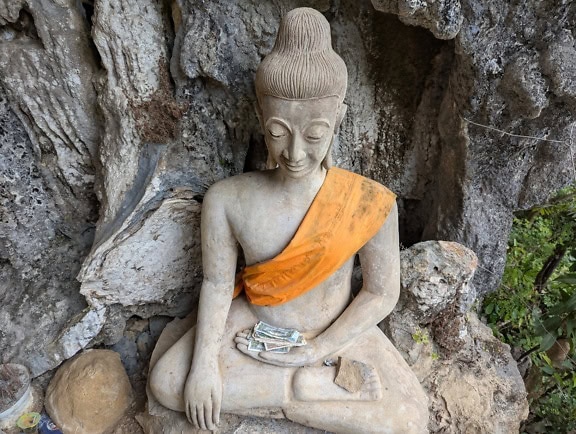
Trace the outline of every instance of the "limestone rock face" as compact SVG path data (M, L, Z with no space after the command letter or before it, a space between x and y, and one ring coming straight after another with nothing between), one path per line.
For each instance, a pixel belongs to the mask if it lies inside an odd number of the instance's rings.
M0 297L2 307L0 311L0 362L18 362L27 366L34 377L57 366L63 359L53 362L54 358L47 355L44 345L58 340L58 336L70 318L79 313L86 307L86 302L79 292L79 284L75 278L84 256L88 253L93 240L94 226L97 218L96 202L91 185L75 186L84 192L73 192L71 185L61 174L61 169L49 162L55 160L55 154L51 151L38 149L31 139L28 130L8 102L5 92L0 85ZM55 353L61 353L61 346L55 344Z
M117 353L107 350L90 350L73 358L61 366L52 380L47 390L45 405L47 411L53 420L64 432L94 434L104 433L115 426L130 405L132 397L132 391L128 378Z
M403 291L401 297L401 303L409 303L412 309L419 314L419 322L424 323L432 322L437 316L457 299L468 300L474 300L474 295L470 294L471 288L469 284L472 278L478 262L475 254L458 243L441 241L430 241L417 244L401 252L401 271Z
M402 252L402 292L400 301L395 309L384 321L381 326L416 374L428 394L430 414L429 430L435 433L504 433L518 432L521 422L528 416L528 405L524 383L508 347L493 336L491 330L479 321L475 313L469 311L470 306L465 300L471 278L477 263L474 253L462 246L455 243L436 241L417 244Z
M451 39L455 37L460 30L461 25L464 18L461 11L461 2L458 0L422 0L418 1L404 0L372 0L373 6L379 11L396 14L404 24L416 25L424 27L431 31L438 39Z

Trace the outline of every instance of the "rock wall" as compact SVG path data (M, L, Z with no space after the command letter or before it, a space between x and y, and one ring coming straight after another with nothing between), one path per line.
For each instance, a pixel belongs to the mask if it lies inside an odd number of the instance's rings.
M97 119L94 114L95 92L80 79L90 75L90 63L69 53L81 53L82 44L89 44L83 19L66 13L66 9L55 6L34 5L34 13L40 16L36 26L29 9L24 10L14 1L9 6L0 2L0 301L0 361L19 361L30 367L40 356L45 353L45 344L57 340L59 334L69 320L87 306L78 290L77 273L92 244L98 209L94 189L96 172L94 165L97 147ZM60 361L64 358L58 354L53 356Z
M495 289L504 264L506 242L514 210L542 202L551 192L574 178L569 142L576 107L574 39L576 12L573 3L458 0L408 2L404 0L175 1L127 0L0 0L0 116L2 128L0 263L4 306L0 318L0 361L19 361L32 366L35 375L53 367L91 341L112 344L119 340L127 317L182 314L195 304L201 275L198 227L200 204L207 187L220 178L264 166L265 150L254 112L253 76L259 61L271 48L280 17L294 6L314 6L331 21L335 47L349 66L348 114L334 150L336 164L376 179L399 193L402 240L406 246L422 239L455 239L478 253L481 267L474 280L474 289L482 293ZM78 294L77 271L88 309Z
M490 328L481 322L471 308L470 300L475 291L470 284L479 262L474 252L457 243L441 241L428 241L416 244L401 252L401 297L395 309L380 325L415 373L428 394L430 415L428 429L435 433L461 433L465 432L506 434L519 431L521 423L528 415L528 404L525 386L515 361L510 352L510 347L494 337Z

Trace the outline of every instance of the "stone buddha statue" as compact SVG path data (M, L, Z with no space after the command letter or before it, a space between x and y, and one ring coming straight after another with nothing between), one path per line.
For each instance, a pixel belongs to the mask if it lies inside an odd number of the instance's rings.
M192 424L201 429L215 429L221 413L281 417L309 426L338 433L425 433L428 418L427 399L415 376L377 325L392 310L399 296L399 246L395 195L376 182L331 165L330 150L347 108L343 102L347 85L346 65L331 47L330 26L321 13L306 7L289 12L282 20L274 48L259 67L256 76L258 114L268 150L268 170L241 174L218 182L209 189L203 201L201 229L204 278L201 289L197 323L160 358L150 373L149 387L162 406L185 413ZM351 277L356 253L362 265L363 287L354 297L351 290ZM268 327L268 336L278 333L293 341L287 346L255 337L256 327ZM246 267L236 275L239 248L243 251Z

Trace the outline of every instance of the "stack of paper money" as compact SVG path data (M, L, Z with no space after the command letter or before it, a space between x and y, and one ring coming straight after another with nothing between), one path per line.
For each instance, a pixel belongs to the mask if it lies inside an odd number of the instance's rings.
M280 353L288 353L292 347L306 345L306 340L297 330L277 327L259 321L253 328L248 338L249 342L248 349L251 351L266 351Z

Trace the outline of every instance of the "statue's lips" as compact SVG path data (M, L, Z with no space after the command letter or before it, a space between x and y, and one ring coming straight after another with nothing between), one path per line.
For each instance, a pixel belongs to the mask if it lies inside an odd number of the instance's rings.
M284 164L288 170L295 172L301 171L305 166L305 164L293 164L285 161Z

